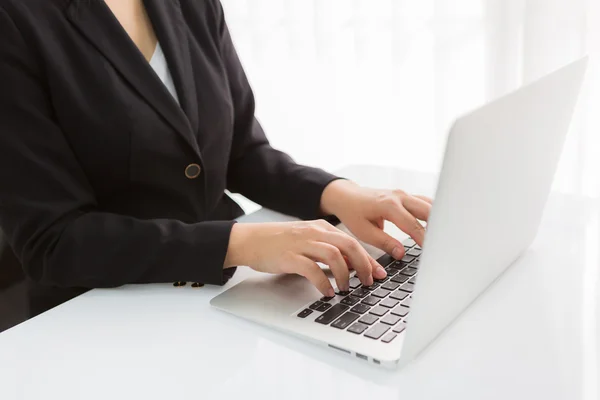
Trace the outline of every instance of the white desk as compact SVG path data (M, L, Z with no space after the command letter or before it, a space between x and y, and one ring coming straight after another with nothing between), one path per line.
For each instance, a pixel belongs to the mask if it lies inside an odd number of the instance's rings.
M0 334L0 398L4 400L21 399L248 399L492 399L597 400L600 394L597 381L600 376L600 294L599 290L600 200L552 195L539 235L530 251L515 265L416 361L403 370L387 371L211 309L207 302L224 288L175 288L171 285L129 286L111 290L95 290L12 329ZM342 174L373 186L401 187L413 191L432 193L433 178L386 169L368 168L349 168ZM241 269L228 287L254 272Z

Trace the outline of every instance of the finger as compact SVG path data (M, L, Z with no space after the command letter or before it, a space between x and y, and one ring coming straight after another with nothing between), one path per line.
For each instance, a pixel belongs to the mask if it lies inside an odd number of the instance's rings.
M421 195L413 195L413 197L415 197L424 201L430 204L431 205L433 204L433 200L429 197Z
M425 231L424 227L420 224L416 218L400 204L397 206L393 206L388 209L386 217L388 219L404 232L408 234L419 246L422 246L424 241Z
M360 229L362 235L361 239L370 244L382 250L391 255L396 259L401 259L405 253L404 247L401 242L386 233L381 229L376 226L369 223L364 224Z
M373 273L373 277L376 279L384 279L387 275L387 273L381 264L378 263L375 259L370 256L369 255L369 259Z
M431 209L431 205L425 201L419 198L412 196L406 196L401 199L401 201L404 207L414 216L418 219L424 221L428 221Z
M372 268L368 253L365 250L356 239L341 231L336 229L334 232L324 232L320 235L319 240L331 244L340 250L342 254L347 257L361 282L365 285L369 286L373 284Z
M306 257L298 255L294 259L294 263L293 272L302 276L308 279L324 296L332 297L336 296L334 290L329 280L321 268L312 260Z
M314 242L307 242L308 246L303 253L306 256L314 261L321 262L328 265L334 275L338 289L342 291L346 291L349 290L349 270L340 250L334 245L328 243L312 241Z

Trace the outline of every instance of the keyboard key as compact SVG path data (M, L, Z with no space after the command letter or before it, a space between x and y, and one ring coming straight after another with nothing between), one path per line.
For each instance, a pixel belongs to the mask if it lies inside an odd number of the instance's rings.
M413 278L411 278L408 282L412 284L415 284L416 282L416 280L414 276Z
M373 314L379 317L383 316L384 315L388 312L389 309L386 308L381 306L376 306L370 310L370 314Z
M418 245L413 246L417 249L422 250L422 248Z
M399 274L398 274L391 279L392 282L399 283L403 283L409 280L410 278L410 276Z
M349 327L347 332L351 332L356 334L360 334L364 332L368 327L369 326L362 323L358 322Z
M397 290L390 295L390 298L398 300L403 300L408 297L409 294L410 293L399 290Z
M339 290L335 293L339 296L346 296L350 294L350 291L343 291Z
M408 263L412 262L415 258L415 257L408 255L406 255L400 260L406 263Z
M391 314L389 314L387 315L381 319L381 322L392 326L399 322L402 318L399 316Z
M405 322L405 324L408 320L410 316L410 314L408 315L405 317L404 316L403 322Z
M406 324L403 322L394 327L392 331L396 333L400 333L404 331L406 327Z
M304 309L304 310L300 312L297 316L301 318L305 318L309 315L312 314L313 311L309 309Z
M391 315L392 314L402 317L405 317L409 312L410 311L409 308L405 307L402 305L395 308L395 309L391 311Z
M394 308L397 304L398 306L399 301L394 299L388 298L381 301L380 305L384 307L390 308Z
M385 290L393 291L397 289L400 285L399 283L393 282L386 282L382 287L382 289L387 289Z
M347 312L344 314L334 322L331 326L341 329L345 329L361 315L355 313L349 312Z
M378 317L375 316L370 314L364 314L358 321L364 324L371 325L378 320Z
M309 308L315 310L323 304L323 302L319 301L317 301L315 302L309 306Z
M372 296L378 297L380 298L384 298L390 294L391 292L387 290L383 289L379 289L373 292L372 291Z
M336 318L349 309L349 307L340 303L336 304L317 318L315 321L322 324L326 325L330 323Z
M372 291L378 288L380 284L376 282L375 282L370 286L365 286L363 285L362 287L367 290Z
M387 282L390 279L389 276L384 277L386 278L380 279L374 279L374 282L376 282L380 284Z
M332 305L329 303L323 303L318 307L317 306L316 311L323 312L328 310Z
M354 306L350 311L361 314L363 314L368 311L370 310L370 306L369 306L365 304L358 304Z
M401 261L395 261L394 263L390 265L390 268L395 269L402 269L408 265L410 263L406 263Z
M406 254L416 257L421 255L422 251L423 250L413 248L406 253Z
M401 274L409 276L413 276L417 271L417 269L410 267L408 267L400 271Z
M412 239L408 238L410 239L405 240L403 243L404 246L407 246L412 247L416 245L416 242Z
M351 277L349 281L349 286L351 289L355 289L362 285L360 281L359 278L355 277Z
M404 245L405 251L406 252L412 248L411 246Z
M401 303L406 307L410 307L412 300L412 298L410 297L408 298L407 298Z
M394 261L396 260L391 256L387 254L385 254L378 259L377 258L377 262L385 268L386 267Z
M390 343L397 335L396 333L391 332L387 334L382 338L382 342L386 343Z
M390 278L398 273L399 271L390 266L391 267L386 267L385 270L387 274L388 277Z
M372 306L376 305L380 300L380 298L371 295L363 299L362 303Z
M366 337L374 339L378 339L391 328L389 326L385 324L379 323L370 329L365 335Z
M350 295L341 300L340 304L346 304L344 305L352 306L356 304L360 301L360 298Z
M325 302L327 302L331 300L332 299L334 298L332 297L325 296L321 298L320 301Z
M405 283L404 285L400 287L400 290L406 291L407 292L412 293L414 288L414 284L409 283Z
M362 298L366 297L366 296L370 295L370 291L361 287L357 289L352 292L352 295Z

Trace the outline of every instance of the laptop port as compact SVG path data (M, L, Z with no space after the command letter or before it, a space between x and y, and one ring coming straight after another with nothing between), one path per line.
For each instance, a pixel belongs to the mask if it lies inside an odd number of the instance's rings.
M350 354L352 353L348 350L340 348L330 344L328 344L328 346L334 349L344 352L348 354Z
M359 353L356 353L356 357L357 357L364 360L368 360L368 357Z
M373 359L373 361L374 363L379 365L380 364L382 363L378 360L377 359Z

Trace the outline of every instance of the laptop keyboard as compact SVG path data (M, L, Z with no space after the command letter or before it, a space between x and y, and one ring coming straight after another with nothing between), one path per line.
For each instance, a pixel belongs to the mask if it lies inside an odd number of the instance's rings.
M336 291L336 297L324 297L308 305L296 315L300 318L306 318L317 312L314 322L329 326L337 329L344 330L350 334L360 335L373 340L379 340L386 344L392 342L396 336L404 331L410 311L410 306L414 285L419 268L421 254L422 250L412 239L403 242L406 252L405 256L399 261L386 254L377 260L385 269L388 275L385 279L376 279L373 285L367 287L362 285L357 277L351 277L349 282L350 290L346 292Z

